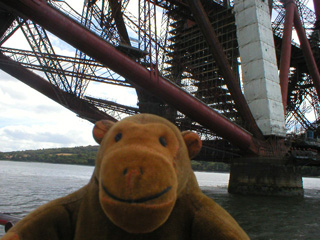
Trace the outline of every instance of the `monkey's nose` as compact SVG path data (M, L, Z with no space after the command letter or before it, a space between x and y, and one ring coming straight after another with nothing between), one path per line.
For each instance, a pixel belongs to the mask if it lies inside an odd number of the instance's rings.
M129 188L132 188L138 180L143 174L143 171L141 167L132 167L130 168L125 168L123 171L123 175L124 175L126 179L126 183Z

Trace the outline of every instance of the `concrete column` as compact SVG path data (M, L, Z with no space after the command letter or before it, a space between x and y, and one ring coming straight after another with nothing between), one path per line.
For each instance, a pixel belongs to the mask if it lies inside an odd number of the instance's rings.
M238 40L240 54L242 66L242 73L244 92L247 101L257 123L264 135L285 136L285 126L284 113L281 94L279 77L272 30L271 25L268 1L258 0L235 0L234 8L236 20Z

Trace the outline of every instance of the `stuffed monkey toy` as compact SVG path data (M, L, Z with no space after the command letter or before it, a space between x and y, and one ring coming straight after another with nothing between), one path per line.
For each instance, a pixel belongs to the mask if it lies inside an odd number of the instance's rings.
M203 194L200 189L191 167L190 158L194 157L201 149L201 141L197 134L187 131L181 133L176 126L165 119L154 115L146 114L139 114L124 119L116 123L105 120L97 122L93 130L93 136L100 145L92 178L86 186L67 196L53 201L38 208L16 224L1 240L9 240L105 240L205 240L250 239L233 218L221 207L211 199Z

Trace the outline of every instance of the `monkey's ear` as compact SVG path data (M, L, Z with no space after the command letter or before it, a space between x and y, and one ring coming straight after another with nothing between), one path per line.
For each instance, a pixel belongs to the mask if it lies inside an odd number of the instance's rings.
M104 136L108 131L114 124L114 122L107 120L101 120L97 122L96 122L94 127L93 130L93 136L96 142L99 144L101 143Z
M191 159L197 155L200 151L202 146L202 142L200 138L196 133L189 131L183 131L182 134L183 137L186 145L187 146L190 159Z

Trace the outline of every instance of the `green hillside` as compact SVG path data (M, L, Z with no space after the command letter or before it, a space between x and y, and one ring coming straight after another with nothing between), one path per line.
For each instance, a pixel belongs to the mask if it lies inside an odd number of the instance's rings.
M31 150L8 152L0 152L0 160L21 161L39 162L56 163L74 164L87 165L94 165L94 164L99 146L95 146L78 147L70 148L58 148L35 150Z
M70 148L57 148L49 149L31 150L8 152L0 152L0 160L39 162L56 163L70 164L89 165L94 165L94 164L99 146L95 146L78 147ZM219 163L199 161L192 161L192 166L194 170L199 171L210 171L229 172L229 165L223 163Z
M96 156L99 146L97 145L95 146L78 147L68 148L55 148L49 149L31 150L8 152L0 152L0 160L19 161L34 162L38 162L57 163L68 164L89 165L93 166L95 162ZM205 171L209 172L213 171L218 172L229 172L229 165L224 163L217 162L195 161L191 161L192 167L195 171ZM320 176L320 167L311 167L306 166L302 167L302 176Z

